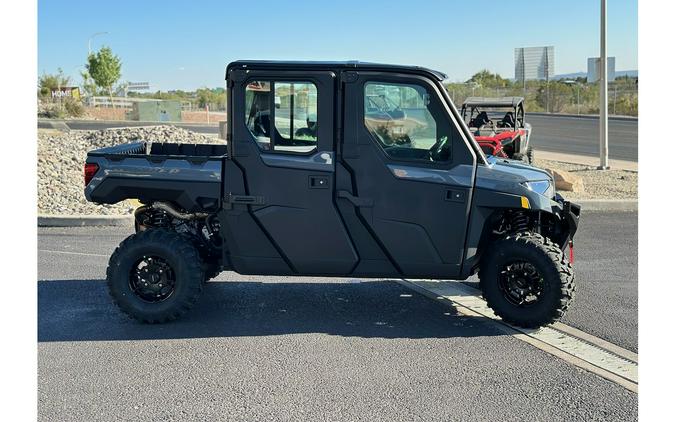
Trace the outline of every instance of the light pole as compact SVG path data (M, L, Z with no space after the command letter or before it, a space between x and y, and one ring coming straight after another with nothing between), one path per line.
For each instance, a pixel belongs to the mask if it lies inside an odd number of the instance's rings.
M600 162L598 169L604 170L609 169L608 158L608 111L607 92L608 88L607 75L607 60L606 41L607 29L606 25L607 11L607 7L606 0L601 0L600 50L600 87L599 132L599 140Z
M91 40L97 36L102 35L109 34L109 32L98 32L93 34L89 37L88 44L88 56L91 55Z

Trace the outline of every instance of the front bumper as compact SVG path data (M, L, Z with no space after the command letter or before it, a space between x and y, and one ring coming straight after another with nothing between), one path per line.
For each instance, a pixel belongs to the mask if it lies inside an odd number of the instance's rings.
M581 212L581 206L575 203L568 201L564 201L562 214L568 226L570 240L574 235L578 228Z
M564 251L572 242L574 236L578 229L581 213L581 206L575 203L566 200L556 193L555 200L560 206L559 217L561 221L561 229L557 242Z

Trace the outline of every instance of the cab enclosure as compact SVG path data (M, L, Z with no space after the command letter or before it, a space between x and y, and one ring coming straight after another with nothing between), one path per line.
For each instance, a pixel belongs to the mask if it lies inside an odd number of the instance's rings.
M143 205L136 212L137 235L125 241L111 259L108 277L112 294L126 313L145 321L163 321L175 318L194 303L194 290L179 290L180 280L192 286L226 270L255 275L277 275L465 279L481 269L490 303L509 319L530 326L550 321L564 310L571 297L571 268L564 255L577 229L580 208L557 195L549 173L524 164L485 155L443 86L444 74L420 67L353 62L306 62L236 61L227 66L228 116L225 150L200 146L173 148L152 146L152 139L133 146L91 152L87 160L85 196L95 202L112 203L128 198L139 198ZM522 101L514 103L513 131L523 126ZM496 298L504 296L515 303L511 317ZM525 300L547 298L533 308L523 305ZM481 105L466 103L463 112Z

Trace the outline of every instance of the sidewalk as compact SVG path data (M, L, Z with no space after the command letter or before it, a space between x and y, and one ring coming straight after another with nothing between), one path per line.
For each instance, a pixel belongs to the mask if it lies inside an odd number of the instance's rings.
M572 154L568 154L538 150L535 150L535 159L540 158L546 160L556 161L579 164L594 166L598 166L599 162L598 157ZM609 162L610 168L638 172L638 162L610 159Z

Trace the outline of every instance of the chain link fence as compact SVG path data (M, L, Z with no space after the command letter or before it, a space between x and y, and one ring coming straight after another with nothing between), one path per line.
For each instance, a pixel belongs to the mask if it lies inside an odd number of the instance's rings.
M525 98L525 104L526 112L541 112L579 114L599 114L599 84L590 84L583 82L574 82L552 81L548 83L532 81L531 86L492 88L481 87L471 83L455 83L447 84L446 87L455 105L459 108L466 98L474 96L487 97L521 96ZM617 115L638 116L638 88L635 80L626 80L608 84L608 109L610 114Z

